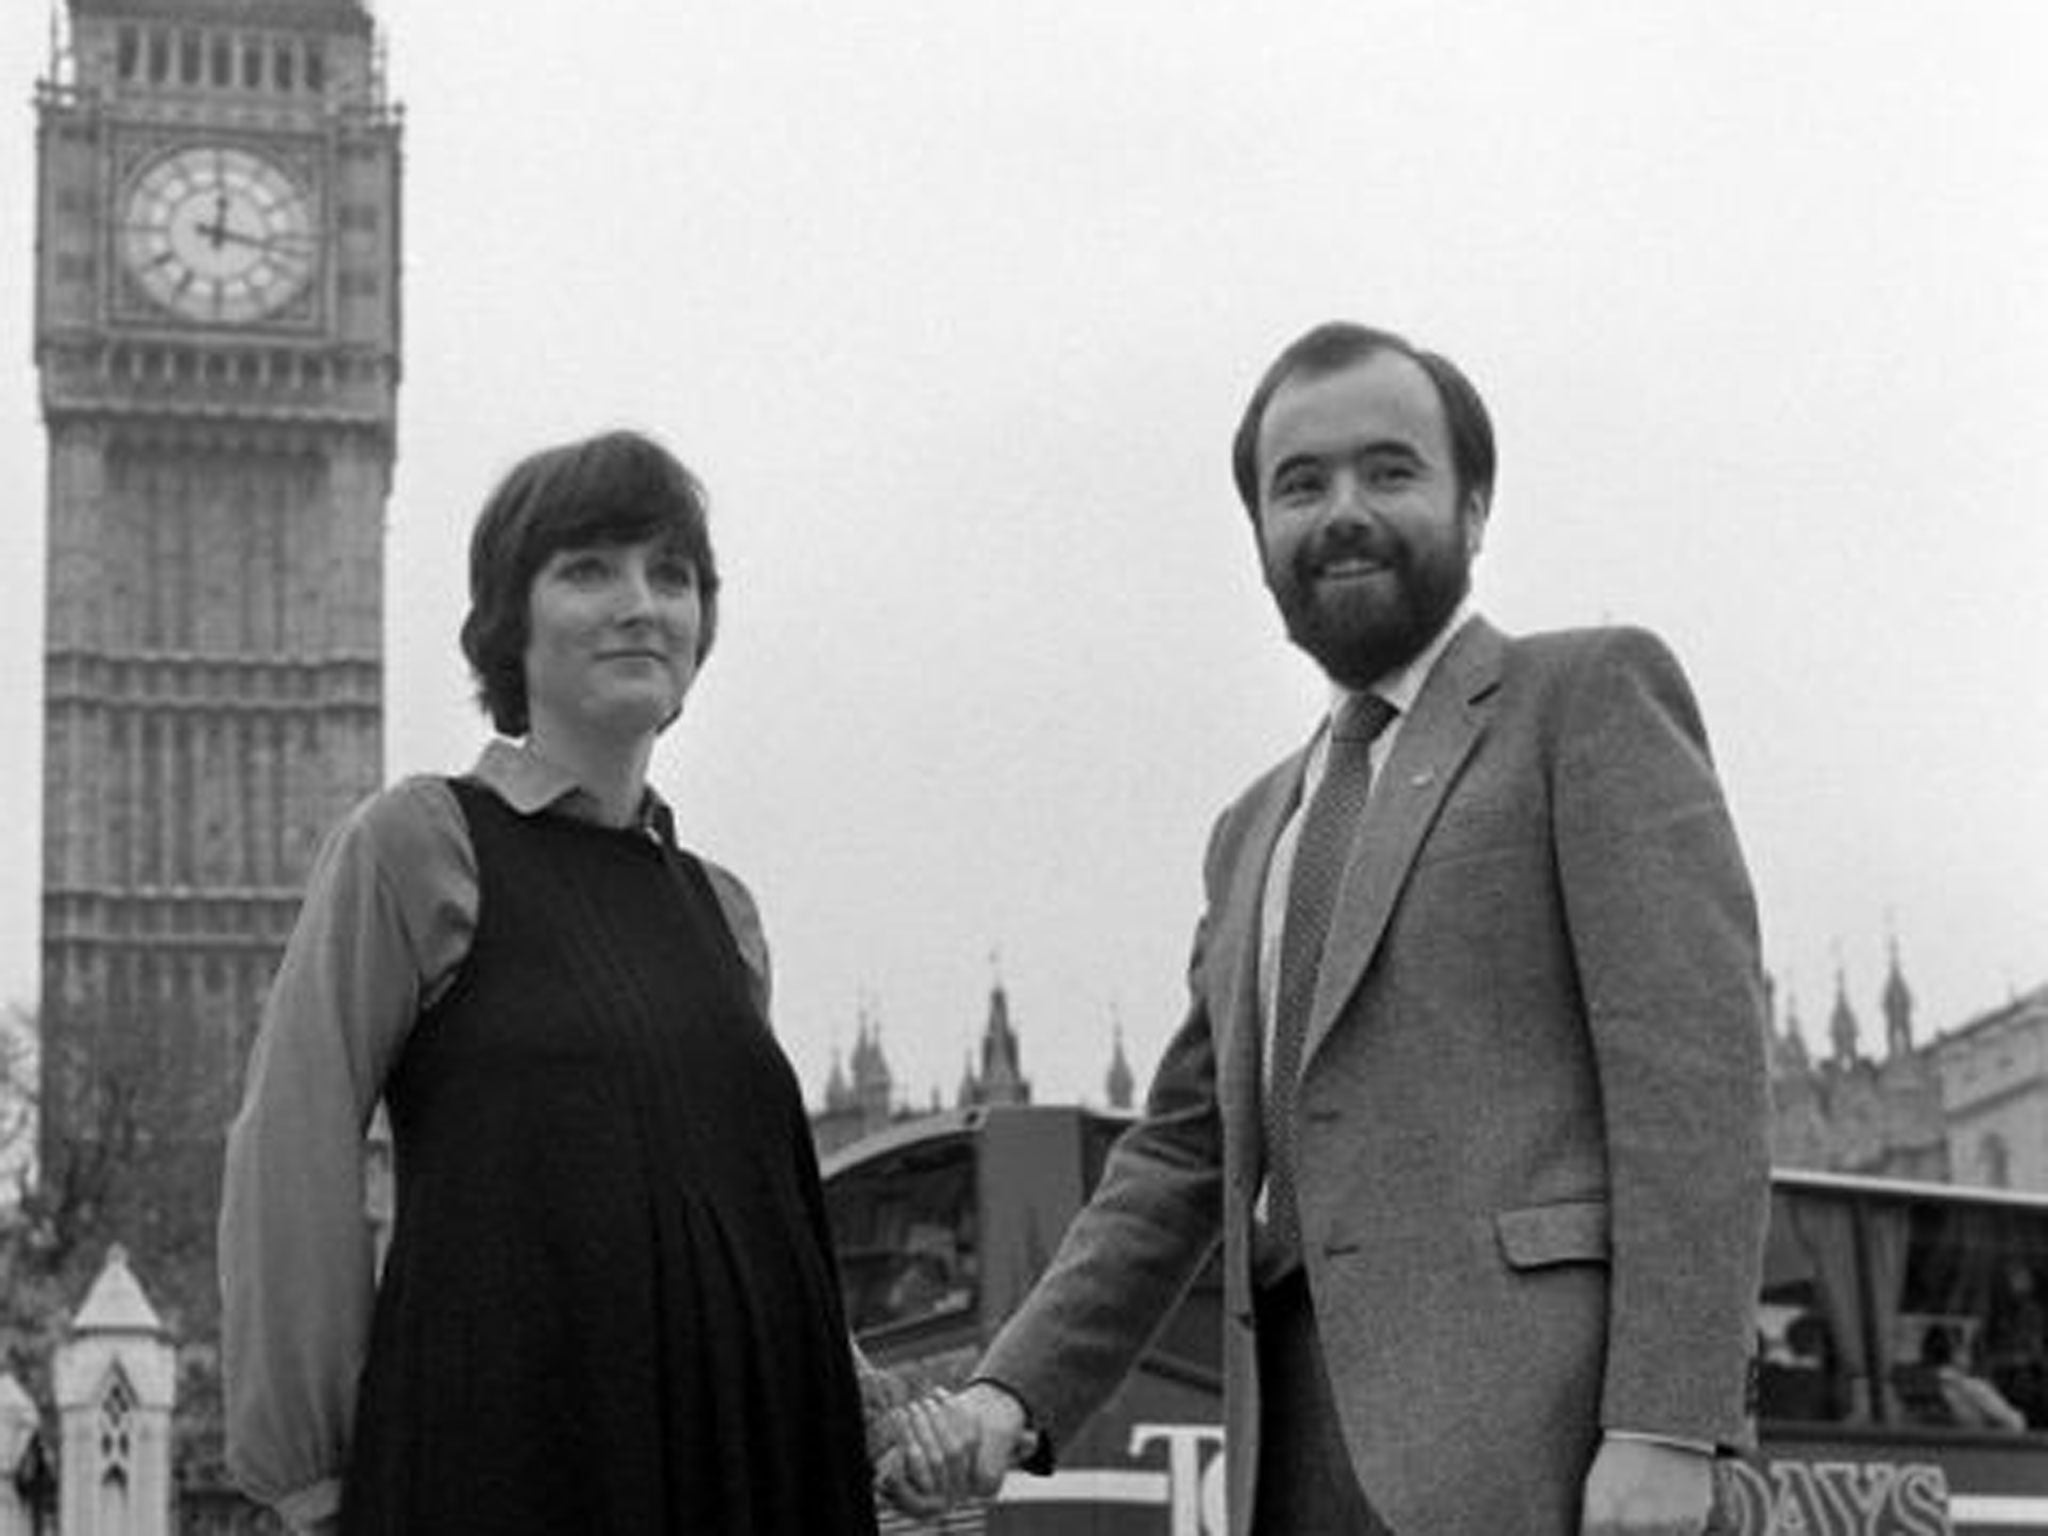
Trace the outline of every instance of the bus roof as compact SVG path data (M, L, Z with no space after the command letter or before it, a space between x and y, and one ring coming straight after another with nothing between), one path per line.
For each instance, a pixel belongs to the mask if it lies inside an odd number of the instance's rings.
M1137 1118L1131 1111L1072 1104L960 1106L907 1117L821 1157L821 1173L828 1178L879 1155L950 1135L976 1132L991 1117L1083 1116L1111 1123L1130 1123ZM1974 1185L1911 1180L1788 1167L1773 1168L1772 1179L1776 1187L2048 1211L2048 1194Z
M1773 1169L1773 1184L1778 1187L1973 1204L2048 1212L2048 1193L2013 1190L1988 1186L1912 1180L1792 1168Z
M1064 1105L990 1105L943 1109L906 1118L866 1135L821 1158L821 1175L828 1178L875 1156L943 1136L974 1132L992 1117L1044 1117L1054 1115L1086 1117L1114 1123L1130 1123L1137 1117L1129 1111L1068 1104Z

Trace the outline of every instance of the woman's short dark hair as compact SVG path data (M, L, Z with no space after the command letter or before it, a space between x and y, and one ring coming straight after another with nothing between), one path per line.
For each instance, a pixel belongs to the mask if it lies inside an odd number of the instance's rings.
M1327 322L1308 331L1283 350L1263 374L1250 397L1233 440L1232 469L1240 497L1256 525L1258 513L1258 439L1271 398L1283 383L1297 376L1312 379L1332 374L1381 352L1394 352L1418 364L1434 383L1444 413L1460 494L1475 493L1490 504L1497 466L1493 428L1482 398L1466 376L1446 357L1418 348L1401 335L1349 322Z
M700 665L715 637L719 581L708 532L705 492L693 473L661 445L634 431L617 430L530 454L509 471L486 500L473 530L470 548L470 610L461 628L461 645L478 683L478 698L500 733L520 737L529 727L524 657L528 642L529 600L535 577L555 551L579 546L635 543L652 538L673 538L694 566L702 607L697 650Z

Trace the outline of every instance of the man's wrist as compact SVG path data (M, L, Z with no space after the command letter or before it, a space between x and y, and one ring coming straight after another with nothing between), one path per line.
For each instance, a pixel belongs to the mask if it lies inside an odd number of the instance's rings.
M1001 1406L1012 1422L1005 1426L1011 1431L1013 1443L1011 1464L1021 1469L1042 1474L1051 1468L1051 1445L1029 1403L1020 1392L1005 1382L986 1376L970 1378L961 1389L962 1394L980 1389Z

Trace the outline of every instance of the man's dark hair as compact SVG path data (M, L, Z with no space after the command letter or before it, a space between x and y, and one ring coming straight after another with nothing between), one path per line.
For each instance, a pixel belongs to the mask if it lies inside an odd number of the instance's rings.
M719 581L708 533L705 494L695 475L663 447L639 433L620 430L532 453L507 473L485 502L472 533L470 552L470 610L461 628L461 645L477 680L479 700L500 733L519 737L529 729L524 656L528 644L529 600L535 578L551 556L563 548L634 543L653 538L672 538L694 567L702 608L697 648L699 664L709 652L715 634Z
M1320 324L1293 341L1270 364L1251 394L1232 443L1233 472L1240 498L1256 524L1258 513L1258 438L1272 395L1290 378L1320 379L1381 352L1394 352L1415 362L1433 381L1443 408L1460 494L1475 493L1490 504L1496 471L1496 451L1490 416L1476 388L1449 358L1418 348L1398 334L1349 322L1336 321Z

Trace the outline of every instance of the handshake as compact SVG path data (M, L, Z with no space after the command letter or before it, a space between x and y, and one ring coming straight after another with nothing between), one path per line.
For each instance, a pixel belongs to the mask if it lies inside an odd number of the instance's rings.
M1035 1447L1037 1434L1027 1426L1024 1405L1008 1391L987 1381L975 1381L955 1392L933 1387L913 1395L878 1371L864 1379L868 1448L878 1494L900 1513L911 1518L931 1518L968 1499L985 1499L996 1494L1009 1470L1027 1458Z

